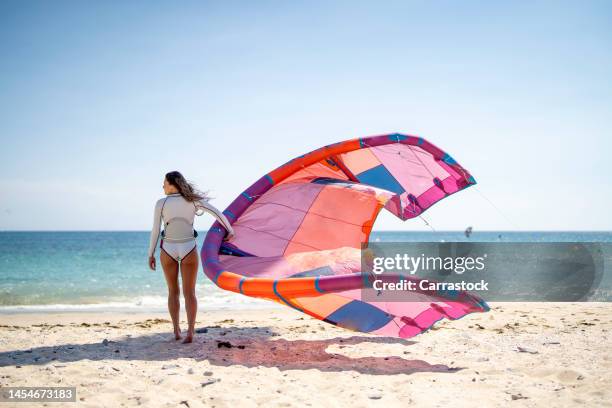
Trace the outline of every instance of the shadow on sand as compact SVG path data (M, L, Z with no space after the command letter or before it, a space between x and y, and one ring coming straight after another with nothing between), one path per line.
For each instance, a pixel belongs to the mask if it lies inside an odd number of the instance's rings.
M195 343L184 345L169 339L169 333L155 333L139 336L128 336L116 341L39 347L0 353L0 367L67 363L84 360L113 362L113 360L170 362L182 358L189 358L199 361L208 361L211 365L222 366L241 365L247 367L275 367L281 370L301 370L316 369L321 371L336 372L351 370L364 374L385 375L404 373L429 372L452 373L463 369L440 364L431 364L422 360L410 360L395 356L383 357L360 357L352 358L344 355L326 352L329 346L336 345L340 347L357 345L361 343L402 344L408 346L414 342L394 338L355 336L345 338L341 337L321 340L286 340L281 338L268 327L210 327L206 333L196 335Z

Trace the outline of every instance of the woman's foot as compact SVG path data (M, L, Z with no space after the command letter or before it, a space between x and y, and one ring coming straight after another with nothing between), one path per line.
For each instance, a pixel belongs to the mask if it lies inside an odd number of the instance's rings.
M182 339L182 335L180 329L179 330L175 330L174 332L174 336L175 340L180 340Z
M185 338L182 342L184 344L191 343L193 342L193 338L194 336L193 332L188 332Z

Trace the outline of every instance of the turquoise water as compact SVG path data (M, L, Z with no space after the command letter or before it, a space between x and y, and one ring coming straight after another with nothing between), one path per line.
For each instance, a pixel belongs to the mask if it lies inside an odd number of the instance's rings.
M166 286L160 266L156 272L148 270L146 253L148 245L149 232L0 232L0 312L31 310L107 310L112 308L142 310L164 310L166 299ZM612 242L612 232L473 232L470 241L535 242ZM272 303L249 298L217 289L200 270L197 289L201 307L216 308L264 307ZM462 232L373 232L369 240L377 242L422 242L463 241L468 240ZM198 242L199 248L205 233L201 233Z

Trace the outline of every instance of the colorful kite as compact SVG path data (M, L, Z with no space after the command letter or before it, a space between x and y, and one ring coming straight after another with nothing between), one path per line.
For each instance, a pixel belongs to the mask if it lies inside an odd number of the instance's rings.
M245 295L277 301L323 321L348 329L381 335L409 338L426 330L441 318L456 319L469 313L487 311L488 307L484 301L466 292L444 293L411 293L405 302L374 302L362 300L363 277L361 273L361 243L367 243L375 220L383 207L403 220L416 217L441 199L476 183L473 177L449 155L420 137L398 134L391 134L350 140L326 146L296 158L265 175L237 197L224 212L232 224L236 234L231 243L222 241L226 232L217 221L206 236L201 252L204 273L221 288Z

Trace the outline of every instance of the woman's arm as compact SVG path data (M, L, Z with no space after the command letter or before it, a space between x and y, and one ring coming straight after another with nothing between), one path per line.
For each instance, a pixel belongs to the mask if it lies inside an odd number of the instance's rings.
M205 200L201 200L197 202L197 207L203 209L211 214L221 223L228 233L230 237L234 235L234 230L230 223L223 213L221 212L215 207L209 203Z
M148 255L150 257L154 256L155 251L157 244L160 232L161 222L161 212L163 204L163 198L157 201L154 211L153 225L150 236L150 242L149 246Z

